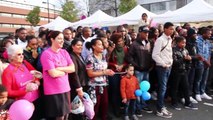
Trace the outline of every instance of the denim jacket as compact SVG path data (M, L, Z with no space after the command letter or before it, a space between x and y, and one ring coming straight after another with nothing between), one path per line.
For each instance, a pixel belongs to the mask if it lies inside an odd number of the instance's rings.
M210 44L209 40L204 40L202 36L198 36L197 41L196 39L197 45L197 50L198 54L202 56L205 60L209 60L211 56L211 42ZM201 61L199 61L197 67L203 67L204 65L205 64Z

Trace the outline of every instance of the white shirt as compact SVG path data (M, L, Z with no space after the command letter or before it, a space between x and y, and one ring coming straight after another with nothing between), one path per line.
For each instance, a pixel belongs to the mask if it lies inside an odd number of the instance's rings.
M87 38L87 39L82 36L82 37L84 40L83 46L81 47L83 47L82 50L81 54L84 60L86 60L87 56L92 53L92 49L89 49L89 51L86 47L86 43L88 42L92 42L90 41L95 38L91 37Z
M157 66L162 66L162 67L167 65L170 66L171 66L173 62L172 53L172 40L170 36L166 36L163 32L162 36L157 39L155 43L152 55L153 60L155 61ZM165 48L163 51L162 49L165 47ZM167 44L168 41L168 46Z
M26 49L27 43L27 41L24 42L22 41L18 38L17 41L19 46L21 46L23 50Z

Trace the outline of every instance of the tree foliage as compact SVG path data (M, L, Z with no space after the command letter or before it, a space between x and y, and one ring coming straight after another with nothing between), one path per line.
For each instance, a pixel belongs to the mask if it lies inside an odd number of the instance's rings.
M90 13L92 13L100 9L104 11L107 10L113 10L115 12L115 16L119 15L118 14L118 6L117 5L119 0L89 0L89 7Z
M134 8L137 4L137 1L135 0L121 0L120 3L119 7L119 11L123 14L129 11Z
M60 16L64 19L71 22L74 22L78 20L78 16L77 13L78 15L78 10L76 10L75 5L73 2L74 1L70 1L66 0L66 1L62 6L62 11L60 12Z
M30 22L32 26L36 26L40 21L40 14L39 16L40 12L40 7L36 6L37 7L33 7L35 8L29 12L26 18L26 21Z

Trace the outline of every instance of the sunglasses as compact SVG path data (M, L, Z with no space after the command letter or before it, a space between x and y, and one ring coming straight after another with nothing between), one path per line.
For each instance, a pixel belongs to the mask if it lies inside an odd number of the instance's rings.
M23 55L23 53L18 53L17 56L19 56Z

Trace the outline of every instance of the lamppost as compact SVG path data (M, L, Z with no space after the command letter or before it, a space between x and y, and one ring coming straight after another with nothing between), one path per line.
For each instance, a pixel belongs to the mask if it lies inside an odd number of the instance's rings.
M47 6L48 12L48 22L49 20L50 14L49 9L50 11L49 5L52 5L53 6L54 18L56 17L55 6L54 4L50 3L49 4L49 0L46 1L48 2L42 2L43 4L47 4L48 8Z
M43 4L47 4L48 17L48 24L50 22L50 18L49 7L49 0L46 1L48 2L42 2Z

